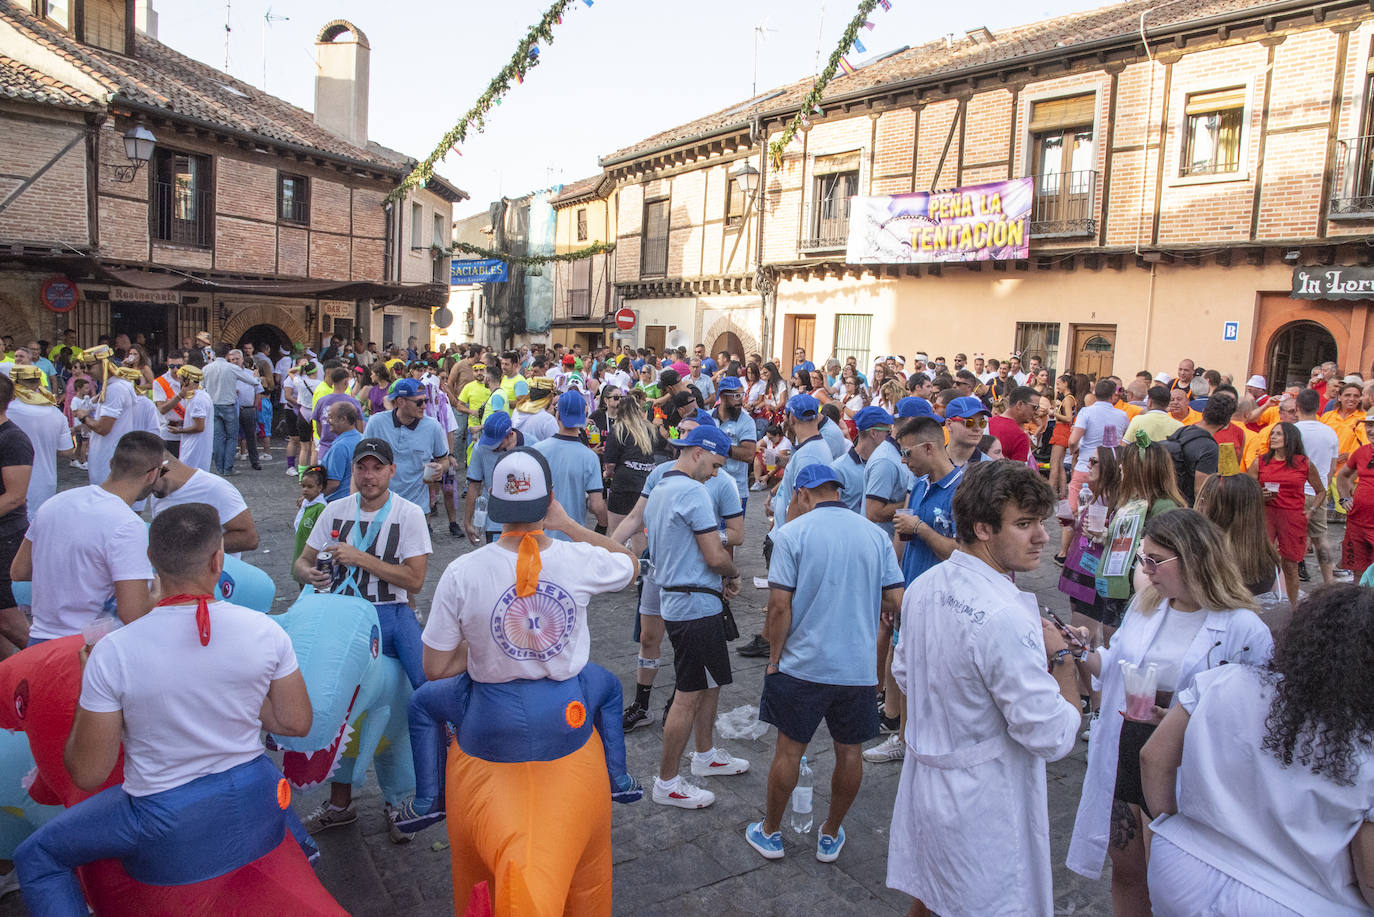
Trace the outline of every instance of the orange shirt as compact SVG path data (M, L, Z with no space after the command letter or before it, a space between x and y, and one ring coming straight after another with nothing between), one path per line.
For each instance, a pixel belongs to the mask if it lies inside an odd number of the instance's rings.
M1341 417L1337 408L1320 416L1320 420L1335 430L1338 436L1340 454L1346 457L1361 446L1369 443L1364 426L1365 411L1357 410L1345 417Z
M1112 406L1123 411L1127 416L1129 420L1140 414L1145 410L1144 407L1133 405L1125 401L1118 401Z
M1242 463L1242 467L1247 469L1252 464L1257 461L1261 455L1268 451L1269 440L1276 422L1269 424L1257 433L1251 432L1246 441L1245 454Z
M1200 422L1203 418L1202 413L1190 408L1187 414L1180 422L1185 426L1193 425Z

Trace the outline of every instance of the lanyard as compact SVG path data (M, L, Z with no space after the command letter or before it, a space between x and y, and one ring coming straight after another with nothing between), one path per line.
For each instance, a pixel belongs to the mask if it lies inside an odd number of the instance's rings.
M378 511L370 523L366 535L361 534L361 494L356 494L354 527L350 532L348 538L351 545L362 553L369 553L376 541L383 524L389 516L393 496L388 492L387 500ZM331 592L351 589L353 594L365 597L356 577L357 567L349 566L346 573L339 583Z

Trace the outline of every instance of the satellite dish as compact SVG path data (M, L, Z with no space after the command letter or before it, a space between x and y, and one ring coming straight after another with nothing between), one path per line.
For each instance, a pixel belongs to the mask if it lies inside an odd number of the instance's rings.
M442 307L433 313L432 321L435 326L441 329L447 328L453 322L453 313L446 307Z
M676 349L690 346L691 343L688 335L683 331L678 328L668 334L666 342L666 346L670 349Z

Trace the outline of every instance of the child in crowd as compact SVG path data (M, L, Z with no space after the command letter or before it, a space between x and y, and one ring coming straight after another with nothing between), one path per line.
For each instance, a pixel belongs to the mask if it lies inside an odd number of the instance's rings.
M323 490L326 484L326 472L323 466L315 465L305 469L300 478L301 497L298 501L298 511L293 522L293 530L295 534L293 561L299 557L307 540L327 502L323 494Z
M782 427L777 424L771 424L766 428L765 435L755 458L755 483L750 490L759 491L772 488L782 477L785 468L779 466L779 456L785 458L792 450L792 443L784 436Z
M93 393L89 379L77 378L73 380L74 396L71 403L72 421L71 425L76 454L70 465L83 470L87 468L87 458L89 446L89 432L82 422L82 418L90 415L94 408Z

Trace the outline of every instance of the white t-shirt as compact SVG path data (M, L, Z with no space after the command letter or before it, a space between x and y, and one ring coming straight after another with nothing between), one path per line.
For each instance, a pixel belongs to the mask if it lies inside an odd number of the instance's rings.
M91 396L78 396L73 398L70 406L74 422L73 429L78 429L84 432L86 428L82 426L77 418L78 413L84 411L93 411L95 403Z
M16 399L9 404L7 415L27 436L34 450L34 459L26 497L28 513L32 516L42 504L56 493L56 453L73 449L73 439L65 416L58 407L46 405L30 405Z
M92 432L88 456L88 478L91 484L100 484L109 476L111 458L117 443L125 433L137 429L134 399L138 397L131 383L112 375L105 383L105 400L96 402L92 422L108 417L115 418L109 434L102 435Z
M761 439L759 444L762 448L765 466L776 467L778 456L789 454L792 450L792 444L785 435L775 445L770 437L766 436Z
M145 395L136 395L133 404L133 409L135 421L135 429L150 433L156 436L161 436L162 419L160 413L150 398Z
M633 384L629 374L622 370L616 369L605 374L603 384L614 385L626 393L631 389Z
M1339 453L1339 439L1334 429L1319 420L1306 420L1295 423L1301 435L1303 448L1312 466L1316 468L1324 486L1329 486L1331 465L1336 459ZM1306 496L1315 496L1314 492L1310 484L1305 484Z
M260 711L271 682L297 671L298 663L289 636L270 616L225 601L210 602L210 642L202 647L195 618L196 604L157 607L140 619L107 635L93 648L83 674L79 706L93 713L123 712L124 790L132 796L146 796L177 788L197 778L226 771L262 755Z
M524 438L525 445L531 445L549 438L558 433L559 427L557 420L547 411L542 411L531 413L526 413L516 410L514 417L513 428L520 431Z
M380 532L365 551L390 564L399 564L411 557L432 554L432 546L426 521L420 507L393 493ZM358 547L368 539L373 521L381 511L359 512L361 494L355 494L329 503L319 516L306 543L318 551L337 540ZM346 578L342 581L346 586L339 588L340 580L334 584L341 595L360 595L375 604L409 603L410 596L404 589L377 579L361 568L340 568L353 571L357 588ZM359 523L357 537L353 533L355 522Z
M1367 754L1357 756L1352 785L1340 785L1296 760L1288 768L1262 745L1275 688L1252 666L1234 664L1215 667L1197 675L1191 685L1179 693L1177 703L1190 713L1177 785L1178 814L1157 818L1151 825L1155 832L1194 857L1292 910L1305 915L1365 914L1369 912L1357 889L1349 846L1364 821L1374 821L1374 763Z
M288 377L289 372L293 365L292 358L288 355L282 357L276 361L274 368L274 373L279 376L284 382Z
M1074 467L1075 472L1087 472L1090 459L1094 457L1097 449L1102 443L1105 429L1110 426L1115 427L1119 439L1124 436L1129 420L1126 413L1104 401L1097 401L1080 410L1073 424L1074 428L1084 429L1084 433L1078 444L1078 457Z
M197 418L204 418L204 428L200 433L182 433L179 457L182 462L192 467L207 471L210 469L213 455L214 406L208 393L201 389L197 389L193 396L183 403L185 410L184 425L192 426Z
M515 585L518 554L495 542L456 559L444 570L437 587L422 638L424 644L438 651L453 651L463 639L468 641L467 673L477 682L502 683L518 679L550 679L562 681L577 675L588 662L590 640L585 611L591 595L620 590L634 578L637 564L628 556L583 543L555 541L541 551L539 583L533 596L517 597Z
M114 597L114 581L150 580L155 576L147 557L147 527L143 520L119 497L94 484L62 492L45 502L38 512L30 514L30 525L25 537L31 544L33 573L31 636L48 639L75 634Z
M247 509L246 502L234 485L223 478L204 470L196 469L183 485L165 497L149 496L150 518L155 518L161 512L171 507L189 503L205 503L215 508L222 527ZM229 555L238 558L240 553L236 552Z
M181 384L179 379L174 376L169 377L165 374L156 378L151 389L151 394L155 407L170 400L170 396L162 388L164 382L168 385L173 396L180 391ZM178 404L182 412L178 415L176 407L163 414L159 408L159 434L164 440L177 442L181 435L170 432L167 425L174 419L180 422L185 412L185 405Z

